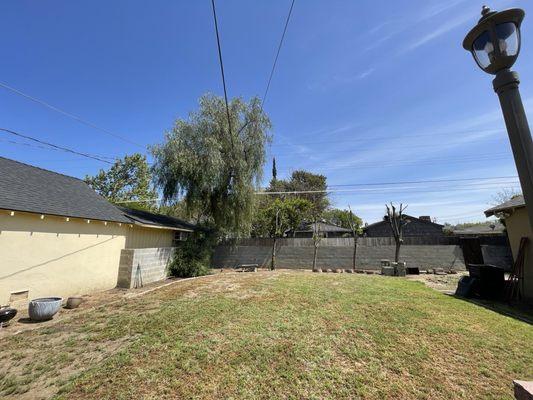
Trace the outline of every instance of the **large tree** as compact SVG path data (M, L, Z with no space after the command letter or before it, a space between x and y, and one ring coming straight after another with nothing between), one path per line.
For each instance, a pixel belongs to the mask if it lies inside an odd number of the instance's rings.
M261 180L265 157L266 144L270 141L269 131L271 127L270 120L262 110L259 99L253 98L247 103L238 97L229 103L229 121L224 99L220 97L208 94L200 97L199 110L191 113L188 119L178 119L172 130L166 133L165 143L152 147L155 160L154 171L156 182L161 189L165 200L175 200L182 197L188 211L201 216L202 221L212 226L220 234L237 236L249 233L253 207L253 195Z
M148 209L154 209L157 203L154 201L145 201L152 200L157 197L156 193L152 185L152 177L150 168L147 163L146 156L137 153L130 156L126 156L122 159L117 160L108 171L100 170L96 176L86 176L84 181L92 188L102 196L114 203L118 203L130 207Z
M327 209L323 214L323 218L328 222L333 224L347 229L351 229L355 227L358 232L362 226L363 222L361 218L356 215L350 210L339 209L335 208Z
M254 216L252 234L257 237L268 237L272 238L272 258L271 269L275 269L276 265L276 258L277 240L284 236L285 232L289 230L293 231L301 225L304 221L310 217L312 208L312 203L307 200L298 198L276 199L267 198L263 200L262 206L257 211Z
M327 209L330 204L327 193L327 178L323 175L317 174L304 170L295 170L288 179L284 180L274 179L271 181L267 191L274 192L300 192L292 194L271 195L280 198L301 198L310 201L313 205L313 213L319 215L323 213Z

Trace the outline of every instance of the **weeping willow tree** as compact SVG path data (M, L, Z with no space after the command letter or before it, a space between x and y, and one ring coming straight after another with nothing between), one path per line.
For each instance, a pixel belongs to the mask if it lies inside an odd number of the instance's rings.
M171 130L166 133L164 143L152 148L155 161L153 169L156 183L162 192L164 200L169 201L183 200L188 214L196 216L198 221L214 228L219 235L236 236L248 234L251 223L254 199L254 191L258 188L261 181L267 143L271 140L270 134L271 122L261 108L260 100L256 97L247 102L239 98L230 101L228 114L223 98L208 94L200 98L198 111L192 112L186 120L178 119Z

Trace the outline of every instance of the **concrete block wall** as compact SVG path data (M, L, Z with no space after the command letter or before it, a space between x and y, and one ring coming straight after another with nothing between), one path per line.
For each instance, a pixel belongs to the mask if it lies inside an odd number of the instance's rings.
M407 266L417 266L422 269L431 268L453 268L459 270L466 269L460 247L455 245L403 245L401 251L401 260L407 262ZM267 268L271 261L271 246L227 246L221 245L216 248L213 263L214 267L235 267L240 264L254 263ZM277 267L282 268L312 268L314 247L310 246L298 246L294 247L282 245L277 250ZM320 246L318 250L317 265L322 268L352 268L353 246ZM362 244L357 247L356 268L371 269L380 269L380 259L394 260L395 247L390 245L376 246Z
M121 253L120 263L117 281L117 287L126 288L134 288L141 287L146 284L162 280L167 278L167 268L171 258L174 248L170 247L163 247L159 248L123 249Z
M409 238L401 249L401 260L406 262L408 266L415 266L422 269L437 268L464 270L465 266L461 246L448 240L430 241L423 238ZM235 267L241 264L257 264L264 267L270 266L272 243L271 239L246 239L235 242L221 245L216 248L213 260L213 267ZM311 239L289 239L278 240L277 255L277 267L282 268L312 268L314 244ZM380 269L380 259L394 260L395 247L391 238L361 238L358 242L356 263L357 268L368 269ZM323 239L319 246L317 263L320 268L352 268L353 239ZM508 246L483 245L482 250L485 258L485 262L509 268L512 263L512 259Z

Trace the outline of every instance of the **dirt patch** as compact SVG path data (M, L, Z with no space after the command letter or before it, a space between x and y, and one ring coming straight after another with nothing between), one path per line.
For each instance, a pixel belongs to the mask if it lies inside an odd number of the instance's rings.
M24 346L18 346L15 342L8 350L0 352L0 398L7 399L27 400L34 399L45 399L49 398L65 385L70 379L91 366L114 354L127 344L127 340L98 340L92 335L75 331L64 331L60 330L55 332L45 332L46 339L24 341Z
M448 293L455 292L456 288L461 277L468 275L468 272L464 271L456 274L438 275L432 274L410 275L407 276L407 279L412 280L423 282L426 285L431 288L439 291Z

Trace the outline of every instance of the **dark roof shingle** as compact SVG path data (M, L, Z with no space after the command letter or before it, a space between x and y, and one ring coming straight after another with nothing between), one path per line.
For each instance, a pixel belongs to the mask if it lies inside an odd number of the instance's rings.
M124 216L122 212L98 194L85 183L79 179L25 164L20 162L0 157L0 209L89 219L127 223L131 221Z
M525 207L525 203L523 195L517 195L511 199L501 204L491 208L485 211L485 215L488 217L494 215L498 213L503 212L517 208Z
M124 214L135 222L145 225L149 225L157 227L168 227L178 229L191 231L196 229L196 226L182 220L169 216L161 214L152 213L147 211L127 208L118 206L116 207L124 213Z

